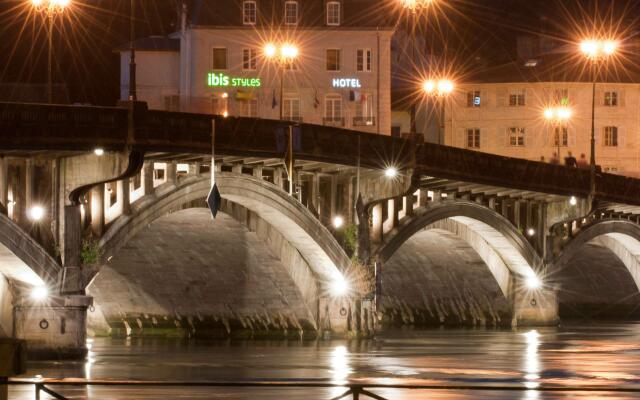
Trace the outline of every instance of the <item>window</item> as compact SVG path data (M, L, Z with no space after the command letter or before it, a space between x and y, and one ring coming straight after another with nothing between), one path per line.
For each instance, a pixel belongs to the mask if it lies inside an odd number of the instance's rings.
M509 137L509 145L512 146L521 147L525 145L525 128L519 127L512 127L508 129Z
M298 1L286 1L285 4L285 11L284 9L285 15L284 14L285 21L285 25L297 25L298 21Z
M353 120L353 126L374 126L375 124L373 95L368 93L356 93L354 98L355 104L355 117Z
M367 49L357 49L357 57L356 64L358 72L371 72L371 50Z
M604 166L603 170L604 170L605 173L616 173L618 172L618 168L614 166Z
M604 146L613 147L618 146L618 128L615 126L608 126L604 128Z
M340 50L338 49L327 49L326 52L326 70L329 71L339 71L340 69Z
M526 91L523 89L513 90L509 95L509 106L524 106L525 104L525 95Z
M227 48L213 48L212 53L212 69L217 70L227 70Z
M604 105L606 106L613 107L618 106L618 92L616 91L606 91L604 94Z
M328 95L325 99L325 114L324 123L331 125L343 125L342 112L342 98L337 95Z
M569 101L569 98L568 89L564 88L560 89L554 89L553 96L553 103L557 105L568 105Z
M481 129L477 128L466 129L467 137L467 147L470 148L480 148L480 130Z
M212 104L211 110L212 114L217 115L228 115L228 93L218 93L213 95L212 100Z
M243 1L243 24L248 25L255 25L257 20L257 9L255 1Z
M332 26L336 26L340 25L340 3L336 1L331 1L327 3L327 25Z
M285 120L296 121L301 121L300 112L300 102L299 98L288 97L290 98L285 97L283 103L283 117Z
M240 102L241 112L243 116L248 117L254 117L254 118L258 117L258 99L253 98L255 99L250 99L244 100Z
M564 126L557 126L554 130L554 146L557 147L567 147L568 145L568 127Z
M480 91L475 90L477 91L471 91L467 92L467 107L480 107L481 101L481 96Z
M243 49L243 70L256 70L256 67L257 53L256 49Z

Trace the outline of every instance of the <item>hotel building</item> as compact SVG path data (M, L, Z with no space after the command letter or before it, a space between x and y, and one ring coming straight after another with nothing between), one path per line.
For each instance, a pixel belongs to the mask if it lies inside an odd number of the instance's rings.
M169 110L278 119L282 108L283 119L300 122L335 126L389 135L391 130L390 78L390 45L393 32L393 13L381 11L379 0L236 0L232 1L184 1L179 31L167 37L151 37L136 40L137 86L138 99L147 102L150 108ZM283 44L297 48L297 55L293 61L280 62L277 57L268 57L264 49L269 44L274 44L277 56ZM121 98L126 99L128 95L128 45L118 49L121 57Z

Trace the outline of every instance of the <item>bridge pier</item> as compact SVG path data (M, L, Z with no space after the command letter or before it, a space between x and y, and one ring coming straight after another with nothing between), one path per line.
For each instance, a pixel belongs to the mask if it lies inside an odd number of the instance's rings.
M512 280L512 301L513 312L512 327L535 326L548 326L557 325L559 321L559 308L557 288L553 287L541 287L534 289L527 288L525 282L520 278L513 277Z
M86 342L86 322L87 310L93 301L91 297L79 295L66 295L54 299L48 304L36 304L23 300L14 307L15 336L19 339L26 340L28 344L28 351L30 359L80 359L85 357L87 353Z

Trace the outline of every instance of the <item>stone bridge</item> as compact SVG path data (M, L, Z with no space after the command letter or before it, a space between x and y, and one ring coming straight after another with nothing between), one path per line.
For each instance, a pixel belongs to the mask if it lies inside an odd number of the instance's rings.
M599 173L595 206L588 204L589 172L402 139L305 124L290 127L286 122L146 110L145 103L127 103L111 108L0 103L0 309L0 335L26 338L37 352L82 355L87 334L136 335L176 335L207 337L295 337L334 334L364 335L383 325L497 325L552 324L560 318L633 317L638 303L638 278L640 180ZM220 213L213 222L205 203L213 175L222 197Z

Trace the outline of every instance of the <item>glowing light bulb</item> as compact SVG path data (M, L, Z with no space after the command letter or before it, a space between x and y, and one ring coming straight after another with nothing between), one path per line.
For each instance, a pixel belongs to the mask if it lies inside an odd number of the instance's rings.
M530 227L527 231L528 236L530 236L531 237L535 235L535 229L531 228Z
M102 156L104 153L104 149L100 148L96 148L95 150L94 148L94 154L97 156Z
M537 289L541 287L542 285L542 281L535 275L531 275L526 278L525 283L528 288L534 290L532 289Z
M271 58L275 56L277 51L276 47L274 44L270 43L264 46L264 53L266 57Z
M577 204L577 200L575 196L571 196L569 200L569 204L573 206L575 206Z
M345 278L342 275L338 274L331 283L331 293L334 297L338 297L346 295L349 289L349 285Z
M47 287L43 286L37 286L31 289L30 297L34 300L39 301L45 300L48 297L49 293Z
M385 171L385 176L389 178L393 178L397 176L397 169L393 167L388 167Z
M339 228L343 226L344 222L343 218L341 216L337 216L333 218L333 225L335 228Z
M45 212L43 207L37 205L32 207L29 210L29 215L30 219L34 221L38 221L41 220L44 216Z

